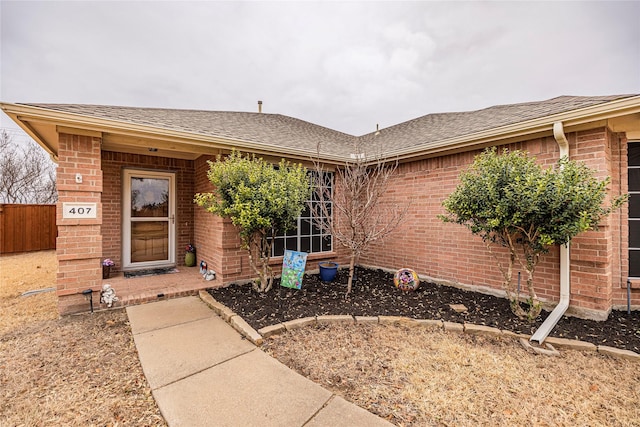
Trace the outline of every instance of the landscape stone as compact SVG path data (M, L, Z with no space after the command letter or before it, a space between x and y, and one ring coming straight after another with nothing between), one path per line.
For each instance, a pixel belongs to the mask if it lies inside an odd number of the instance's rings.
M311 325L316 323L316 318L314 317L305 317L307 318L296 319L285 322L283 324L287 330L292 330L306 326Z
M444 325L444 330L446 331L459 332L464 332L464 325L460 323L444 321L443 323Z
M522 338L519 341L524 348L529 351L533 352L537 354L551 356L559 356L560 354L552 345L548 343L544 343L544 347L540 347L532 344L529 340Z
M463 313L468 311L467 307L462 304L450 304L449 307L453 310L458 313Z
M285 326L281 323L277 323L277 324L272 325L262 328L258 331L262 336L263 338L267 338L271 336L280 334L286 330Z
M602 354L618 357L640 362L640 354L634 352L629 350L622 349L618 349L613 347L605 346L597 346L597 351Z
M529 340L531 336L531 335L522 334L507 330L501 330L501 334L506 337L517 338L523 338L527 340Z
M200 291L199 294L200 299L206 304L217 314L222 317L225 321L229 322L235 314L233 311L213 298L208 292L204 291Z
M355 319L356 323L370 323L375 324L379 323L379 318L376 316L355 316Z
M355 323L353 316L349 315L323 315L315 317L318 324L323 324L348 323Z
M443 322L442 320L426 319L416 319L415 322L419 325L425 327L430 327L442 329L444 328Z
M379 324L389 324L400 325L415 326L416 324L415 320L406 317L398 316L379 316Z
M563 338L551 337L547 337L544 342L547 343L552 344L554 347L582 351L597 351L597 346L591 343L577 340L572 340Z
M498 328L490 327L483 325L477 325L468 323L464 323L464 332L468 334L474 334L489 335L496 336L501 335L501 332Z
M263 343L263 337L254 329L241 317L235 314L230 320L231 326L249 340L256 345L259 346Z

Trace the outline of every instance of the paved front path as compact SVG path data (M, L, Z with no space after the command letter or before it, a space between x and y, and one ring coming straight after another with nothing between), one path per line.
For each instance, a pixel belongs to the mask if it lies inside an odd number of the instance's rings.
M197 297L181 298L128 307L127 311L143 370L162 414L170 426L351 426L392 426L388 422L346 401L286 367L243 338L231 327L213 312Z

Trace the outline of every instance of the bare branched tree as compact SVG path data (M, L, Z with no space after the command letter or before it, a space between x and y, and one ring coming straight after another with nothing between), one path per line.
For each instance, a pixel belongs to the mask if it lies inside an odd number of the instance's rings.
M320 159L320 147L318 147L318 155L313 161L315 168L312 181L315 192L314 198L320 203L309 202L314 224L325 233L330 233L337 242L348 249L350 253L349 277L347 288L347 295L351 292L355 265L360 257L372 243L383 239L395 230L408 213L409 203L381 203L382 196L386 193L392 176L398 168L398 161L384 161L379 154L372 156L367 153L360 144L355 144L353 159L335 170L333 186L330 180L331 175Z
M13 204L51 204L57 201L55 166L42 149L34 142L30 140L24 145L14 144L9 134L3 129L0 133L0 203Z

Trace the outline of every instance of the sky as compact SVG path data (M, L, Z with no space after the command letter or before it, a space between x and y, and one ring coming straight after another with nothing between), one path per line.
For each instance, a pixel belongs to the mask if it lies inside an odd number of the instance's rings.
M263 101L263 112L287 115L354 135L360 135L431 113L474 110L496 105L542 100L564 95L603 95L640 93L640 1L567 2L405 2L397 1L335 2L93 1L0 1L0 100L6 102L92 104L256 112L258 99ZM17 128L3 113L0 127Z

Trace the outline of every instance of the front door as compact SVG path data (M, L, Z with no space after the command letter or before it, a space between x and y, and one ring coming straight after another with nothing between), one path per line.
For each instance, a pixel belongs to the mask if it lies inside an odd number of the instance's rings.
M125 170L124 174L123 205L123 266L125 270L129 270L141 268L151 268L174 265L175 261L175 177L173 173L166 173L153 171Z

